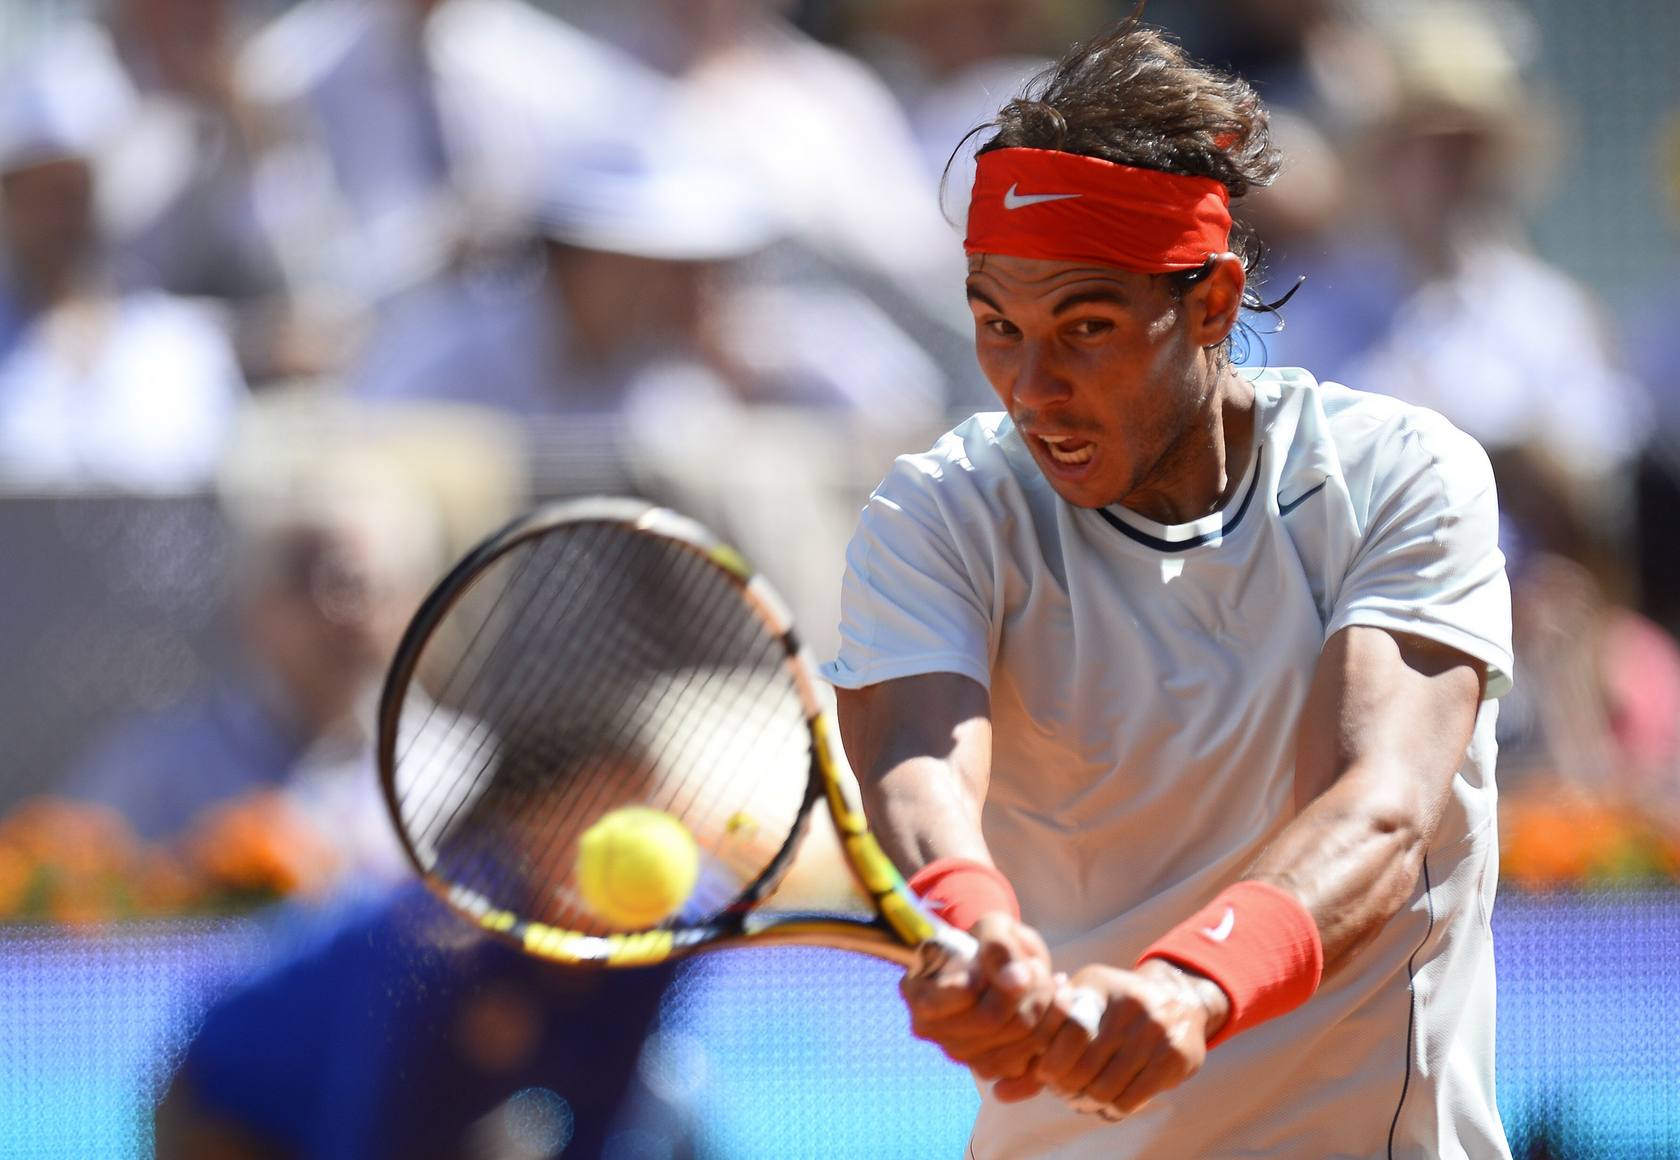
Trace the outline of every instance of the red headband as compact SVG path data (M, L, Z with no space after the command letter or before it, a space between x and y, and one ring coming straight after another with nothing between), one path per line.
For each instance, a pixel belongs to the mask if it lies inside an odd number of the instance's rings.
M969 210L965 251L1042 259L1091 262L1144 273L1159 273L1200 268L1211 255L1227 251L1231 224L1228 189L1219 181L1121 165L1097 158L1051 150L1006 147L979 155Z

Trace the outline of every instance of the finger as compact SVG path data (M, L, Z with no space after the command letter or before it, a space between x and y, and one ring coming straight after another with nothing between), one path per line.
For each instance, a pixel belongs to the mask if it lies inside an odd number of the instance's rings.
M917 979L906 976L900 983L900 992L910 1013L913 1028L935 1026L963 1016L972 1011L979 997L965 978L956 979L937 977L926 979Z
M953 977L959 975L972 979L977 977L976 952L964 953L948 942L935 938L931 938L916 946L907 974L912 977L922 979L937 977Z
M1079 1090L1086 1096L1123 1113L1128 1113L1133 1107L1120 1098L1142 1075L1155 1056L1162 1041L1158 1034L1151 1038L1149 1028L1140 1028L1137 1034L1123 1042L1102 1064L1095 1074Z
M1048 1085L1057 1084L1069 1071L1095 1039L1095 1029L1076 1019L1068 1018L1060 1025L1034 1066L1033 1075L1040 1083Z
M978 973L991 986L1009 996L1017 996L1048 983L1050 975L1047 965L1012 938L1008 939L992 939L982 942L978 956Z
M1015 1068L1007 1053L1022 1052L1028 1057L1020 1066L1025 1067L1040 1048L1030 1040L1051 1003L1049 992L1014 998L988 987L970 1009L949 1018L924 1020L921 1028L925 1038L935 1038L951 1057L972 1067L984 1055L995 1052L1000 1075ZM980 1078L994 1078L991 1073Z
M1065 976L1059 976L1060 981L1057 987L1057 1005L1064 1013L1066 1018L1073 1021L1086 1030L1090 1037L1094 1038L1098 1032L1107 1004L1102 994L1086 986L1067 986Z
M1042 1009L1036 1023L1024 1037L980 1053L971 1061L970 1066L977 1076L984 1080L1016 1079L1026 1076L1039 1056L1045 1051L1067 1017L1065 1005L1052 993L1042 1001ZM1033 1081L1034 1090L1043 1086ZM1031 1014L1021 1010L1018 1014Z
M992 1093L1000 1102L1009 1103L1021 1102L1036 1097L1044 1090L1043 1085L1028 1076L1002 1079L993 1084Z
M1129 1115L1141 1110L1157 1096L1181 1084L1199 1069L1199 1062L1189 1057L1169 1044L1164 1045L1147 1060L1144 1067L1109 1102L1123 1114Z
M1070 1095L1085 1094L1104 1101L1112 1093L1092 1090L1091 1086L1117 1056L1136 1053L1130 1045L1137 1035L1143 1021L1141 1008L1132 996L1123 995L1111 997L1098 1033L1078 1056L1047 1084L1059 1092Z

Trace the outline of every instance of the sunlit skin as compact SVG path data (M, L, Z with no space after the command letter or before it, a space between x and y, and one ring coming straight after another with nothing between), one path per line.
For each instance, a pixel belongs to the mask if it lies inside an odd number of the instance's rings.
M1230 366L1221 349L1238 318L1245 281L1241 260L1229 252L1216 257L1207 276L1178 296L1166 278L1089 264L994 255L970 255L967 291L975 321L978 362L1052 487L1065 501L1084 508L1119 504L1164 524L1182 523L1216 511L1246 468L1251 451L1254 397L1252 385Z

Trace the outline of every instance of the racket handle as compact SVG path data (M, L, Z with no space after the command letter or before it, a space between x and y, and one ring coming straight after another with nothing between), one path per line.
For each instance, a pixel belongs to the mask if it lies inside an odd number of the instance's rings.
M938 925L934 936L921 944L917 951L917 958L911 973L921 976L934 975L951 962L972 963L978 955L979 945L977 940L967 933L950 926Z
M933 937L918 946L910 972L918 976L933 975L952 961L972 962L978 954L979 942L966 932L942 925ZM1067 1005L1067 1018L1080 1025L1091 1038L1096 1036L1107 1001L1098 993L1086 987L1070 987L1063 975L1058 974L1059 996ZM1083 1114L1093 1114L1113 1123L1124 1117L1109 1104L1089 1097L1063 1095L1062 1100L1070 1109Z
M919 946L910 973L923 978L937 973L950 962L972 963L978 954L979 942L966 932L942 925L934 936ZM1068 1018L1080 1025L1091 1036L1095 1036L1107 1003L1101 996L1087 987L1067 988L1064 983L1062 997L1068 1001Z

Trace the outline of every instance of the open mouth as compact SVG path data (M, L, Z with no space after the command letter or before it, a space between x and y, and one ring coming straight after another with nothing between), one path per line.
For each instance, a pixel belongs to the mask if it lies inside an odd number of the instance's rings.
M1078 465L1088 462L1093 457L1095 448L1093 443L1073 436L1057 435L1042 435L1038 438L1043 442L1052 458L1059 463L1069 465Z

